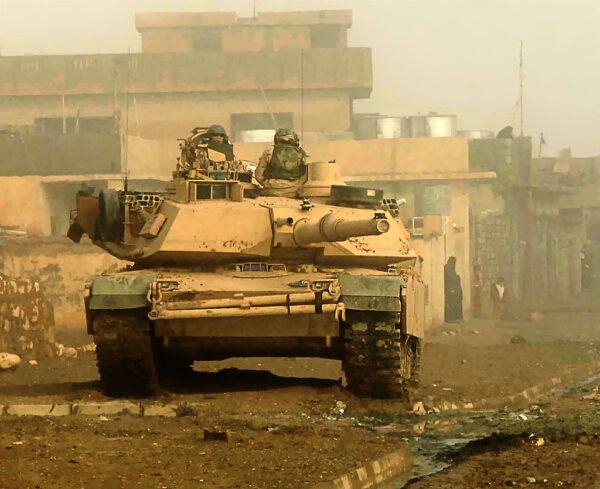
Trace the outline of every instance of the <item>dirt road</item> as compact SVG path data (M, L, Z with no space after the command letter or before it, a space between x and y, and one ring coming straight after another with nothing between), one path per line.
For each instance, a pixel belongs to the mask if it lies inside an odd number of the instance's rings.
M194 378L182 384L169 386L155 401L174 403L194 403L197 407L176 418L142 418L124 415L107 417L29 418L0 417L0 488L49 487L309 487L323 480L330 480L401 445L403 439L450 436L452 430L463 431L478 424L465 419L462 427L456 414L432 414L422 417L410 413L413 401L422 400L427 404L440 400L464 403L491 396L510 394L577 367L599 360L600 333L596 329L600 315L589 313L574 316L558 312L547 316L542 323L499 323L475 322L438 330L428 337L423 365L422 386L411 393L411 402L359 399L346 392L339 384L341 374L339 362L311 359L244 359L197 364ZM52 403L107 400L100 392L93 353L87 353L74 360L42 360L38 366L25 365L13 373L0 375L0 404L23 403ZM451 487L426 484L438 477L453 477L468 480L493 456L483 449L448 471L414 483L416 487ZM513 479L508 466L527 467L531 446L518 443L506 453L506 471L490 463L486 482ZM232 432L231 441L204 441L204 429ZM548 463L574 441L566 440L547 445ZM575 452L592 462L595 439ZM476 435L504 428L508 421L501 419ZM471 488L485 480L474 475Z

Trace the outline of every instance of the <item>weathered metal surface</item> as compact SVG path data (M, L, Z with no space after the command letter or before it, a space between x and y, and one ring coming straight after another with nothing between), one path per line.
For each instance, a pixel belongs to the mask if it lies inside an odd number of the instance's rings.
M400 296L401 289L404 284L402 278L395 276L378 276L360 275L342 274L339 278L341 289L341 299L348 309L366 311L384 311L397 312L401 311Z
M147 297L150 284L156 279L156 274L147 272L137 274L103 275L95 277L92 282L89 306L91 310L114 309L132 309L149 306Z

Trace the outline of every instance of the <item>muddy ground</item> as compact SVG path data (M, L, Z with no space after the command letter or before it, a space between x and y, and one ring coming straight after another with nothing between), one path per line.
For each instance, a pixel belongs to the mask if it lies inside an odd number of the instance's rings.
M78 417L47 419L0 417L0 488L53 487L308 487L323 480L330 480L367 461L394 450L405 440L442 439L450 437L484 437L495 431L510 434L510 442L463 450L454 465L440 473L412 483L414 487L482 487L522 484L527 476L540 480L577 484L594 475L587 463L596 465L597 440L590 436L587 444L579 444L576 438L558 439L541 447L532 446L528 437L515 437L526 427L504 413L469 414L469 419L452 412L417 416L411 413L412 404L420 400L429 405L444 400L460 404L509 395L568 372L588 366L600 359L600 314L592 312L553 311L538 323L477 321L441 328L427 337L421 387L412 391L410 402L357 399L340 386L340 362L314 359L240 359L196 364L196 377L182 385L170 385L156 402L197 403L198 407L177 418L142 418L119 416L106 419ZM0 404L93 401L106 400L99 390L94 355L88 352L73 360L41 360L38 366L24 365L12 374L0 374ZM592 405L575 397L567 399L549 396L555 418L547 418L537 432L554 423L554 431L560 432L562 406L570 402L570 413L587 413ZM230 441L204 441L204 429L232 432ZM596 431L595 413L585 427L573 430L573 437ZM508 412L516 416L516 407L507 406ZM70 338L70 342L85 341L83 337Z

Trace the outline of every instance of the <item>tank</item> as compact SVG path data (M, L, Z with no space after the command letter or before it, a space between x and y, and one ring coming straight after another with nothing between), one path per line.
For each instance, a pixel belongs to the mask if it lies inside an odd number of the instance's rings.
M358 396L388 398L405 396L407 384L417 381L421 354L423 289L416 268L419 260L410 245L409 234L398 217L397 204L376 189L352 187L343 184L336 163L310 162L306 179L293 197L267 196L242 162L224 161L204 144L195 144L189 139L181 142L181 157L164 192L103 189L97 194L83 191L77 194L77 208L71 214L70 238L77 243L85 235L106 252L131 264L120 271L97 276L85 286L85 304L88 333L94 338L101 385L110 396L148 396L156 392L162 382L190 371L194 361L259 356L288 357L318 357L341 360L347 387Z

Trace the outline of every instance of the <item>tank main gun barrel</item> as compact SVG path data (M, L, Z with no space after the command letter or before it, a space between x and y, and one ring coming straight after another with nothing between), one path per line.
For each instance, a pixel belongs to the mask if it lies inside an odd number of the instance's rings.
M372 219L350 220L338 218L332 213L329 213L324 216L316 223L312 223L308 220L298 220L293 230L294 240L298 246L303 247L307 246L313 243L344 241L352 237L379 235L385 233L389 230L390 224L386 218L377 216Z

